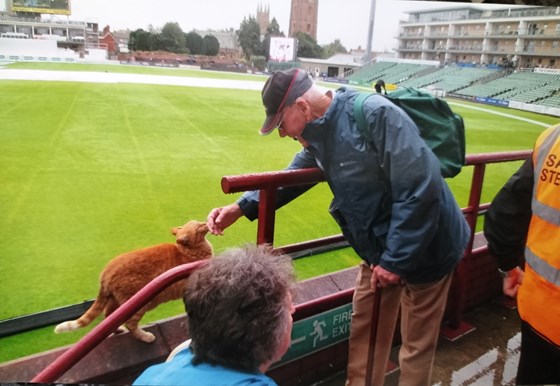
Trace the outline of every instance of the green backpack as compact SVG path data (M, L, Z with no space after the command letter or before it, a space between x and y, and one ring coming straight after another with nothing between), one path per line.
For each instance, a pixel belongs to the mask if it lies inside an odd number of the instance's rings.
M439 160L442 176L445 178L457 176L465 162L465 129L462 117L452 111L447 102L434 96L427 92L416 88L401 88L384 96L396 105L403 109L415 123L420 131L420 135L434 153ZM363 112L363 102L370 96L375 94L367 93L360 93L356 98L353 106L354 114L358 127L365 138L369 138L366 121Z

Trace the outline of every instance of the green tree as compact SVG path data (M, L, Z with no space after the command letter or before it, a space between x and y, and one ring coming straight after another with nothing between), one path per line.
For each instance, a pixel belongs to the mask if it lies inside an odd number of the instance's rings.
M239 44L247 60L254 55L263 55L263 48L262 44L260 40L260 28L258 23L254 17L245 18L245 17L240 26L240 28L237 32L237 36Z
M151 33L148 37L148 44L149 48L147 49L150 51L154 51L165 50L164 43L163 43L161 38L161 34L157 33Z
M273 18L270 23L266 30L266 35L272 36L277 37L275 36L280 36L284 37L284 33L280 31L280 27L276 19L274 18Z
M201 54L211 56L215 56L219 53L219 49L220 47L219 42L215 36L211 35L207 35L203 37L202 45Z
M177 22L168 22L163 27L159 36L160 49L165 51L178 53L186 51L186 42L185 35L181 28Z
M321 47L317 43L309 34L302 32L298 32L293 36L298 39L298 45L297 56L307 58L319 58L317 59L323 58L323 51Z
M203 39L200 35L193 31L192 31L186 34L186 45L191 54L195 55L199 55L202 51Z
M138 29L130 33L129 42L128 47L129 45L129 50L134 51L148 51L151 49L150 44L151 36L152 34L142 29Z
M266 65L267 59L263 56L251 56L250 61L251 65L260 71L264 71L266 69Z
M336 39L335 41L324 47L323 48L323 52L324 58L329 58L339 53L347 53L347 49L342 45L339 39Z

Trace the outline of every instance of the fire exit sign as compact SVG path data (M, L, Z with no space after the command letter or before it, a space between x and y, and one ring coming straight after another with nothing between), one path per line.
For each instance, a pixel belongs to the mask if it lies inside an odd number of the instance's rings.
M304 319L294 322L291 337L291 344L289 349L281 361L275 364L275 367L285 363L308 355L314 352L348 339L349 336L352 308L351 302L347 304Z

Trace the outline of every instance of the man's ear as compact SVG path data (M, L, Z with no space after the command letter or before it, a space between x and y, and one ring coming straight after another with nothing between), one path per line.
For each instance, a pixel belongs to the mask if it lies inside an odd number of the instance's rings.
M313 117L313 112L311 106L308 101L303 98L304 97L300 97L296 100L295 105L296 103L296 108L300 110L301 114L305 117L306 122L309 122L316 118Z
M302 97L298 97L295 102L296 108L300 109L301 112L307 117L308 112L310 111L311 107L307 101Z

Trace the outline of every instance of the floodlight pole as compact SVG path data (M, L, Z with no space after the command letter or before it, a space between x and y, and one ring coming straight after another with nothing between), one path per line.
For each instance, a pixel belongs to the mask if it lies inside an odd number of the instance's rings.
M364 57L364 64L370 63L371 59L372 42L373 34L374 20L375 16L376 0L371 0L370 17L368 25L368 33L367 38L366 53Z

